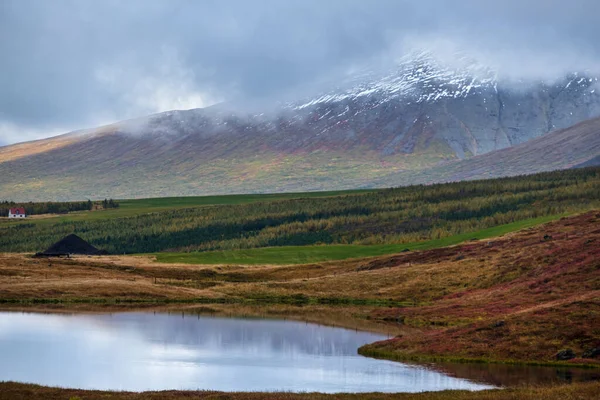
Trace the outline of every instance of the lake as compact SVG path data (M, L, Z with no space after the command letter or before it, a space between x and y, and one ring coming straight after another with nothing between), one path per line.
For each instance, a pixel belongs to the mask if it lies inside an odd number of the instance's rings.
M358 346L387 338L377 334L292 321L210 317L180 314L128 313L85 315L71 315L1 312L0 318L0 380L6 380L74 388L135 391L177 389L201 389L225 391L392 392L409 392L460 389L477 390L489 387L421 367L363 357L357 354Z
M383 335L295 321L213 317L196 315L151 313L81 314L77 315L0 312L0 380L6 380L72 388L136 391L178 389L200 389L226 391L361 392L413 392L452 389L480 390L494 386L465 379L472 375L480 381L503 385L502 380L490 378L489 368L482 376L482 369L473 364L471 373L453 371L451 367L425 367L363 357L357 354L357 349L364 344L387 339Z

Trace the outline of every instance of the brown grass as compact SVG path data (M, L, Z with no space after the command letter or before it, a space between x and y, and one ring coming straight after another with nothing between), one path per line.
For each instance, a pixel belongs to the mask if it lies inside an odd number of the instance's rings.
M162 399L177 400L184 399L227 400L309 400L356 400L360 399L371 400L518 400L588 400L600 398L600 382L580 383L560 386L490 390L478 392L456 391L430 392L414 394L329 394L309 393L305 394L283 393L229 393L205 391L169 391L136 393L126 392L110 392L52 388L34 385L5 382L0 384L0 400L42 399L55 400L92 400L109 398L113 400L147 400Z
M121 298L145 300L158 299L190 299L200 297L211 297L215 294L200 289L190 288L168 284L175 280L182 282L187 277L193 276L193 270L189 276L185 269L171 268L159 268L141 269L134 266L122 266L100 257L67 259L36 259L23 255L5 253L0 255L0 296L4 299L57 299L66 301L70 300L101 299L116 299Z
M381 257L297 266L206 266L156 263L149 257L114 256L51 260L32 259L25 255L0 254L0 301L57 300L65 303L59 307L73 307L76 302L91 303L98 299L109 301L123 299L192 302L213 299L243 302L260 300L275 303L291 299L301 299L321 308L314 322L340 323L354 313L362 328L384 322L397 325L399 337L364 348L369 354L390 357L454 357L463 359L510 360L550 362L558 350L569 347L580 355L584 350L600 346L600 216L597 211L572 217L491 240L477 241L459 246ZM318 299L355 301L367 300L371 307L346 306L347 312L334 319L335 312L324 313L332 307L315 305ZM309 315L280 304L271 308L272 315L303 317ZM404 302L408 307L377 307L387 301ZM123 307L113 303L95 307ZM235 305L238 312L247 305ZM591 364L595 360L575 360Z
M57 137L30 142L21 143L0 148L0 162L5 162L56 149L66 146L77 141L79 139L75 136L70 136L66 135Z

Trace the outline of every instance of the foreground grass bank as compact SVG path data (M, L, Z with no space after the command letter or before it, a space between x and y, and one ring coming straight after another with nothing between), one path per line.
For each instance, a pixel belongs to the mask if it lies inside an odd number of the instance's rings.
M204 391L169 391L136 393L128 392L89 391L83 390L52 388L35 385L10 382L0 382L0 400L26 400L38 399L61 400L69 399L76 400L97 400L101 399L124 400L156 400L161 399L178 400L189 399L222 400L358 400L484 400L589 400L598 398L600 394L600 382L580 383L557 386L529 388L512 388L482 391L478 392L455 391L432 392L412 394L383 394L379 393L367 394L333 394L307 393L303 394L285 393L231 393Z
M570 348L576 357L565 362L570 364L600 366L598 356L584 356L600 345L600 229L600 212L593 211L484 241L470 241L461 245L368 258L285 266L271 265L249 266L227 265L206 266L155 263L152 259L134 256L112 256L50 260L33 259L26 255L0 254L0 301L8 307L49 305L64 308L86 306L111 307L202 304L271 305L284 304L301 307L369 307L369 312L361 315L363 320L393 324L404 329L392 339L367 346L364 353L400 359L458 359L490 362L555 363L558 351Z

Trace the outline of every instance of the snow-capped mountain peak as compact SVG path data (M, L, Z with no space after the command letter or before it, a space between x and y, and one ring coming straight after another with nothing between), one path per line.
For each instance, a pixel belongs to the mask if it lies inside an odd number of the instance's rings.
M367 71L355 75L344 84L339 86L335 89L312 98L293 104L289 107L298 110L320 104L356 99L366 96L377 96L381 103L397 98L405 97L408 101L417 103L434 101L444 98L457 98L466 97L470 94L482 88L495 88L497 84L497 76L496 72L470 59L462 54L456 54L452 64L440 60L428 51L404 56L392 70L382 73Z

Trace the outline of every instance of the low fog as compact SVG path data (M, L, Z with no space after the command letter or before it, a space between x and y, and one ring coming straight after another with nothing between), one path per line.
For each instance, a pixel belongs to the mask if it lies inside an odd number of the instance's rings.
M428 50L449 64L457 63L455 53L460 52L496 71L501 79L520 84L539 80L552 81L574 71L600 75L600 29L597 23L600 7L598 0L493 0L422 0L418 2L398 0L205 0L201 1L167 0L92 1L88 0L1 0L0 8L0 144L9 144L168 110L197 108L225 102L242 106L303 95L365 68L386 69L411 52Z

